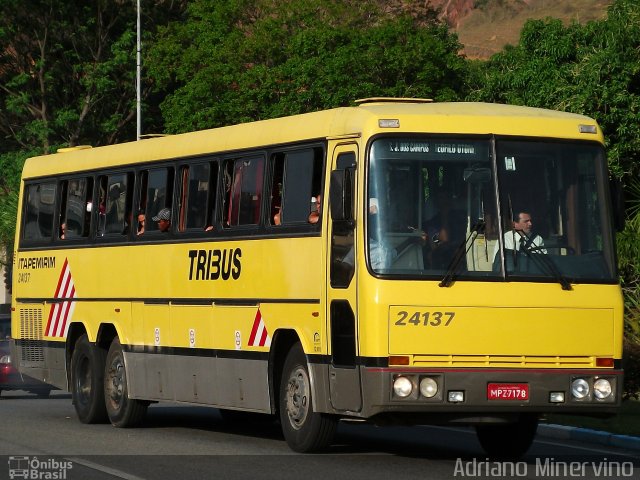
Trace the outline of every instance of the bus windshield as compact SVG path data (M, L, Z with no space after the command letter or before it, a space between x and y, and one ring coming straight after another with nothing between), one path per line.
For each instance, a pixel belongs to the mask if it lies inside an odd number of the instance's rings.
M558 282L569 289L569 282L615 282L613 242L609 221L606 165L603 147L594 143L532 139L522 140L469 137L416 137L377 138L370 148L367 210L367 253L369 270L376 275L425 278L460 279L499 278L510 280Z

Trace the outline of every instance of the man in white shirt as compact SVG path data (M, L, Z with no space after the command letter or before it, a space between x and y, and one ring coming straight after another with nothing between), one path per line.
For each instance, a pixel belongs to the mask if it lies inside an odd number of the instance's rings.
M522 211L521 210L513 221L513 230L504 233L503 241L505 250L512 250L519 251L523 246L532 253L547 253L546 249L542 248L544 244L542 237L532 232L532 219L529 213ZM494 259L499 251L499 244L495 244Z

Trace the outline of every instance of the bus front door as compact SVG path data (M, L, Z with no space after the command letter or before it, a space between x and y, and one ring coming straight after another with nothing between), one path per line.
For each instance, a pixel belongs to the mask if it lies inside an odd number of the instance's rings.
M336 147L333 156L334 162L330 185L330 216L328 224L328 269L327 312L330 355L329 380L331 404L336 410L358 412L362 407L362 398L359 366L357 361L358 357L358 341L356 299L355 211L356 173L357 145L350 144Z

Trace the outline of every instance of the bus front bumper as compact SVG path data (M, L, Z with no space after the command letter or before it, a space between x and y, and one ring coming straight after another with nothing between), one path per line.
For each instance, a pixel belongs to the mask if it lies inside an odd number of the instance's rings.
M616 413L621 403L623 380L622 369L521 369L473 368L429 369L361 367L362 409L358 416L366 418L386 413L438 414L447 423L446 418L479 418L497 415L531 413L565 413L591 415L611 415Z

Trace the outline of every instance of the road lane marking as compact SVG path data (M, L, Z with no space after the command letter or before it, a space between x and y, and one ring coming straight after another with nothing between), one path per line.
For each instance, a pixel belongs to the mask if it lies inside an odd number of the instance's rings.
M86 460L74 457L66 458L73 462L91 469L95 470L126 480L146 480L146 479L126 472L102 465Z

